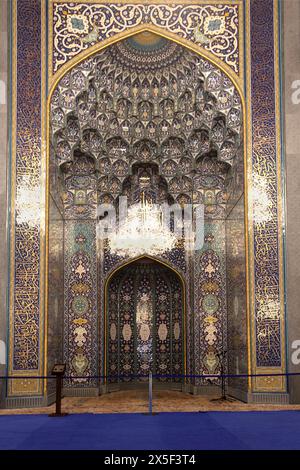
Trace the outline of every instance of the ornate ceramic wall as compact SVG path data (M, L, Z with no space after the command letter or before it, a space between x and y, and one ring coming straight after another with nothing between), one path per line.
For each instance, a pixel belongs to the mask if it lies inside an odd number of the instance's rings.
M90 63L88 57L119 40L143 31L151 31L186 47L220 72L221 76L233 84L244 114L244 144L246 223L246 265L248 312L241 315L244 338L247 322L248 352L247 372L252 373L285 372L285 329L282 227L281 159L279 41L278 3L272 0L189 2L150 2L145 5L134 1L128 4L51 0L47 4L38 0L13 1L11 16L12 30L12 58L11 65L12 83L11 176L9 344L9 375L39 376L47 371L47 323L51 313L47 306L48 272L48 230L50 135L50 118L51 106L73 67L78 64ZM93 264L92 243L86 242L95 228L91 219L90 225L80 226L80 210L74 220L66 221L69 225L65 263L75 268L69 270L67 302L71 302L74 315L69 317L68 328L74 336L74 366L77 372L87 372L97 369L96 351L92 352L89 364L82 358L84 344L89 343L94 347L93 336L96 327L95 310L96 299L92 296L88 305L80 296L80 281L83 276L87 285L96 282ZM220 241L226 234L215 225L207 226L205 245L194 261L195 273L203 266L211 266L208 282L224 292L225 264L215 259L215 252L226 249ZM11 381L8 392L9 396L43 395L46 391L43 380L24 379ZM286 383L283 377L260 377L250 381L249 390L255 392L286 392ZM196 372L213 372L209 343L203 351L204 362L196 368ZM209 316L198 317L193 326L201 334L196 322L204 322L212 339L216 326ZM231 244L235 237L232 224L228 228L228 253L235 253ZM231 256L228 279L234 281L235 265L241 261ZM214 292L206 300L208 308L214 309ZM65 146L61 138L61 163L69 162L64 156ZM93 198L92 180L91 187L85 188L84 196ZM225 315L226 305L219 303L220 318ZM204 342L199 336L198 348L203 348ZM66 197L76 198L75 190ZM65 99L71 103L73 98L66 94ZM229 298L228 305L237 302ZM218 274L213 274L216 264Z

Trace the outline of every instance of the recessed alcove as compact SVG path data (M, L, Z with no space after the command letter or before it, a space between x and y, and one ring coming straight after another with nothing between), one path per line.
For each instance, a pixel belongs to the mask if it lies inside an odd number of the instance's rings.
M170 283L179 275L184 285L180 336L182 356L178 372L191 375L216 375L220 373L222 356L224 352L224 370L233 373L247 373L247 345L244 203L244 169L242 108L240 96L234 84L226 74L206 59L179 44L149 32L136 35L113 44L78 63L59 81L51 99L50 140L51 154L50 161L49 314L49 366L60 358L67 363L69 380L64 384L67 395L95 393L107 390L107 380L84 378L90 376L112 374L112 364L117 367L118 375L137 375L142 369L137 368L137 344L141 340L136 323L138 289L134 286L129 308L133 308L131 319L127 321L120 295L126 278L129 285L130 271L142 269L135 256L122 256L111 252L107 243L97 237L99 222L99 205L107 204L117 209L120 196L128 196L129 206L140 200L142 193L156 203L191 205L193 213L200 205L204 206L204 245L194 251L186 250L184 243L178 243L170 252L159 253L148 266L152 298L158 299L157 272ZM208 392L221 382L217 377L164 381L164 387L176 387L196 393ZM152 341L158 341L160 331L165 343L160 345L167 350L174 339L174 322L171 311L160 324L154 322ZM174 373L172 354L155 347L155 371L166 365L170 374ZM243 379L229 384L237 395L245 396L248 383ZM114 314L111 296L105 291L113 285L118 292ZM115 340L118 353L116 361L112 363L113 351L109 349ZM126 382L133 387L138 384L134 377ZM118 315L114 328L111 315ZM169 296L173 290L168 283ZM144 252L144 261L150 253ZM125 383L119 380L118 388Z

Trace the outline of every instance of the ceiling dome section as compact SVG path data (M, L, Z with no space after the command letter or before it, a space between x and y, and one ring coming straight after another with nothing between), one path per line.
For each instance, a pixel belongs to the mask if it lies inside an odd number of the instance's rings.
M129 41L132 45L134 47L140 50L140 49L151 50L157 50L163 47L169 42L171 42L159 35L149 31L145 31L140 33L139 33L132 36L128 39L125 41ZM120 45L123 42L119 42Z
M176 62L180 60L185 50L179 45L153 33L144 32L133 36L128 39L119 42L111 48L110 53L124 66L136 71L154 71L162 68L166 69L168 67L176 64Z

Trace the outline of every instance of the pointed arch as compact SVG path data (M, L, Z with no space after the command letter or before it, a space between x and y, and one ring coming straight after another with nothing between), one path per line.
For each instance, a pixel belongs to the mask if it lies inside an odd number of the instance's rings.
M46 220L46 255L45 272L47 277L48 271L49 227L49 179L50 173L49 169L50 159L50 106L52 96L60 80L71 70L84 60L100 51L105 49L118 42L142 32L151 32L176 43L197 54L210 62L224 73L232 82L241 100L243 119L243 139L244 161L244 198L245 246L246 268L246 298L247 320L247 340L248 344L247 348L249 353L250 337L250 314L249 263L249 240L248 217L248 191L247 186L248 164L247 125L247 116L245 98L242 80L235 74L231 68L213 54L200 46L176 34L159 27L147 23L123 32L100 42L82 52L72 59L59 70L52 78L47 99L46 122ZM178 275L185 286L183 277L172 266L154 257L153 260L166 266L171 269ZM45 332L47 332L48 306L47 292L46 291L45 308ZM45 334L45 365L44 369L46 374L47 368L47 334ZM184 333L184 344L185 358L184 365L185 371L187 366L186 361L186 336ZM248 370L251 371L250 356L248 353ZM105 318L106 316L106 294L105 296ZM129 261L130 264L138 258ZM184 287L184 296L186 291ZM123 265L117 268L120 269Z
M105 280L104 287L104 376L108 375L107 374L107 356L108 334L107 329L108 307L108 291L110 282L114 277L119 272L123 269L143 259L150 260L157 264L162 266L172 271L180 282L182 288L183 302L183 335L182 333L183 341L183 374L186 374L187 368L187 349L186 351L187 344L186 335L187 331L186 298L186 282L184 278L180 272L176 269L167 261L147 254L143 254L125 261L113 269L108 275ZM106 384L106 378L105 381Z

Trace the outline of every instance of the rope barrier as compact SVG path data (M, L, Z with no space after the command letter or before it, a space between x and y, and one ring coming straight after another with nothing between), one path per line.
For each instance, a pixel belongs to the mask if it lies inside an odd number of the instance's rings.
M153 413L153 378L181 378L198 379L202 378L211 380L213 378L223 379L228 378L239 378L283 376L281 377L300 376L300 372L291 373L247 374L210 374L212 375L204 374L154 374L150 371L148 375L133 374L112 376L108 375L82 376L63 376L64 370L61 373L49 376L0 376L0 379L8 380L19 379L47 379L56 379L56 411L47 415L50 417L60 417L67 416L68 413L61 413L62 386L63 380L85 379L86 380L105 379L138 378L143 378L148 379L148 415L152 415L157 413ZM226 400L225 388L224 391L224 396L218 400ZM225 385L222 379L222 387Z
M152 378L205 378L209 379L216 378L238 378L261 377L276 377L280 376L285 377L296 376L300 376L300 372L293 373L275 373L253 374L152 374ZM107 379L130 378L148 378L150 375L134 374L121 375L123 374L115 376L109 375L77 376L64 376L63 380L84 379ZM6 375L4 376L0 376L0 379L10 380L11 379L54 379L57 377L55 375L45 376L26 376L28 375L10 376Z

